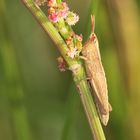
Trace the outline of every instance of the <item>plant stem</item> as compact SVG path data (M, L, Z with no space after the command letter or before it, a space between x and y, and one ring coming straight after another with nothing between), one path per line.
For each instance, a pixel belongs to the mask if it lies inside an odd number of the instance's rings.
M105 140L104 131L103 133L102 127L100 123L100 121L97 113L96 108L93 102L91 94L89 88L88 84L86 80L84 68L82 66L76 74L74 74L74 80L79 91L78 93L79 93L81 100L83 105L89 122L92 132L93 135L95 140Z
M58 49L72 71L74 80L79 92L81 99L83 105L89 122L93 136L95 140L105 140L104 132L103 131L99 118L97 114L96 108L93 102L92 98L87 81L85 71L81 61L82 60L72 59L66 55L67 53L67 46L62 38L56 29L39 7L32 1L34 0L23 0L23 1L26 6L31 12L43 28L48 34L55 43ZM74 66L79 66L75 69L71 68Z

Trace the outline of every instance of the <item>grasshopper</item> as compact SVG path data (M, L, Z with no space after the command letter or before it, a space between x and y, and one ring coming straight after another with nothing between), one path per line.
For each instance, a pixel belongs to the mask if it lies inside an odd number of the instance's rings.
M109 113L112 109L111 105L109 103L108 98L108 94L106 78L103 66L102 65L100 53L99 48L98 40L94 32L95 24L95 20L94 16L91 16L92 28L92 32L90 35L90 36L84 45L82 51L82 56L84 59L85 64L86 72L88 78L89 84L91 88L93 95L95 99L96 106L101 122L105 125L107 125L109 118Z

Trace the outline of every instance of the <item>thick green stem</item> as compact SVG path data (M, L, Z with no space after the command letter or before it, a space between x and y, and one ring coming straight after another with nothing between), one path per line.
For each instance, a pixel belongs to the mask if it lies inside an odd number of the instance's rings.
M58 49L72 71L74 80L79 92L81 99L83 105L92 131L93 136L95 140L105 140L105 138L103 130L101 126L99 118L97 114L96 108L93 102L91 94L89 88L86 78L86 74L85 73L84 68L80 60L74 59L72 59L66 55L67 53L67 46L62 38L55 27L53 25L42 11L33 1L34 0L23 0L23 1L26 6L31 12L43 28L48 34L55 43Z
M104 135L104 133L102 129L102 126L101 126L99 118L97 113L96 108L93 102L91 94L89 88L87 81L86 82L85 72L83 68L84 67L80 67L78 71L74 74L74 80L79 91L78 94L79 92L80 97L86 113L90 126L90 127L92 131L93 137L94 135L95 140L104 140L106 139Z

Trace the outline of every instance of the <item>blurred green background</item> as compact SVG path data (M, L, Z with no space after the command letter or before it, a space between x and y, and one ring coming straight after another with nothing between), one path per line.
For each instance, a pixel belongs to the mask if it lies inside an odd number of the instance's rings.
M20 0L0 0L0 140L92 140L92 137L83 108L71 77L71 73L68 71L64 73L59 72L57 67L56 58L60 55L53 43L25 7ZM113 110L110 116L110 120L108 126L104 128L107 140L140 140L140 56L140 0L92 0L94 1L86 0L66 0L70 6L70 8L80 15L80 22L73 28L78 34L82 33L85 41L89 34L90 26L90 13L94 13L96 17L96 31L99 41L103 64L105 69L108 83L109 95Z

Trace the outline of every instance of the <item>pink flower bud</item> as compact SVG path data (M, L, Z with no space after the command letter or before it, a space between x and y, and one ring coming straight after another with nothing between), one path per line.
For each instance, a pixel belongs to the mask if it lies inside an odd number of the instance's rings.
M56 0L47 0L47 5L50 7L52 7L56 5Z
M68 14L69 9L66 3L67 2L62 2L62 9L60 9L60 15L62 18L66 18Z
M65 66L66 68L66 63L64 59L63 59L61 56L57 58L58 67L61 72L62 72L66 71Z
M58 22L59 18L58 14L56 13L51 13L53 14L49 15L49 20L54 23Z

